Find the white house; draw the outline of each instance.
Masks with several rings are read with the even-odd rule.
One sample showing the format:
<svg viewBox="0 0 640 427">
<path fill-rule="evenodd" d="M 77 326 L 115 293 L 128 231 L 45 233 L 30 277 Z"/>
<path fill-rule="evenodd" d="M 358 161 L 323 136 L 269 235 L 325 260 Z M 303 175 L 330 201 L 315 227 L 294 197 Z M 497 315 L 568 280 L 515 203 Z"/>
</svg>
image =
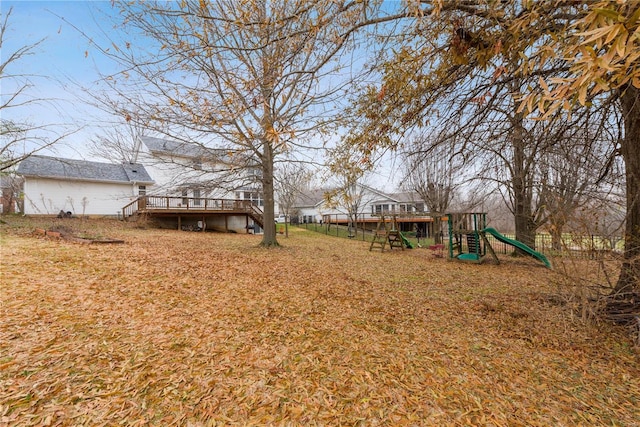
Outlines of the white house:
<svg viewBox="0 0 640 427">
<path fill-rule="evenodd" d="M 320 189 L 316 189 L 298 195 L 291 210 L 291 222 L 308 223 L 317 223 L 322 221 L 322 216 L 325 211 L 329 209 L 326 205 L 325 194 L 328 190 Z"/>
<path fill-rule="evenodd" d="M 294 209 L 297 213 L 299 222 L 307 223 L 324 221 L 325 222 L 344 222 L 348 220 L 349 214 L 348 204 L 355 208 L 358 220 L 377 221 L 381 214 L 390 215 L 413 215 L 424 214 L 424 203 L 416 193 L 406 193 L 388 194 L 368 186 L 357 183 L 345 198 L 340 193 L 329 189 L 314 190 L 300 195 L 296 201 Z M 349 204 L 344 200 L 350 200 Z"/>
<path fill-rule="evenodd" d="M 24 178 L 24 213 L 28 215 L 56 215 L 61 211 L 79 215 L 118 216 L 124 206 L 140 195 L 146 194 L 155 183 L 141 164 L 113 164 L 33 155 L 24 160 L 19 165 L 16 173 Z"/>
<path fill-rule="evenodd" d="M 258 167 L 251 167 L 251 160 L 242 155 L 229 150 L 210 148 L 193 141 L 183 142 L 145 136 L 138 139 L 136 161 L 144 165 L 156 183 L 153 190 L 154 194 L 186 197 L 249 200 L 256 206 L 263 207 L 263 201 L 260 181 L 261 171 Z"/>
<path fill-rule="evenodd" d="M 355 226 L 360 229 L 372 230 L 376 228 L 383 213 L 387 222 L 393 218 L 401 231 L 406 232 L 419 232 L 424 237 L 431 237 L 442 231 L 442 224 L 441 219 L 435 218 L 425 211 L 425 204 L 416 193 L 408 192 L 389 194 L 365 185 L 358 184 L 349 191 L 349 195 L 341 200 L 340 193 L 330 190 L 313 190 L 300 195 L 291 211 L 297 215 L 292 217 L 300 223 L 323 223 L 330 227 L 333 224 L 345 226 Z M 357 215 L 349 215 L 345 199 L 352 200 L 352 207 L 357 207 Z"/>
</svg>

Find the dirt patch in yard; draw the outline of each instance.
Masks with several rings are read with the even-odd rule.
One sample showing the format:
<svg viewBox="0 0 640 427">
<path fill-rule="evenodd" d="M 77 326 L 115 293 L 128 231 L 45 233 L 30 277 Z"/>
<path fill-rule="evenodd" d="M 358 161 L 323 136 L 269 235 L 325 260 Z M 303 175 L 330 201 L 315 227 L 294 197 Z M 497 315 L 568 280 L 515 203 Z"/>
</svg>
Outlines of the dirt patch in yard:
<svg viewBox="0 0 640 427">
<path fill-rule="evenodd" d="M 121 239 L 115 239 L 106 237 L 89 235 L 77 235 L 71 228 L 58 226 L 51 229 L 35 228 L 33 232 L 37 235 L 55 239 L 61 239 L 75 243 L 88 244 L 120 244 L 125 242 Z"/>
</svg>

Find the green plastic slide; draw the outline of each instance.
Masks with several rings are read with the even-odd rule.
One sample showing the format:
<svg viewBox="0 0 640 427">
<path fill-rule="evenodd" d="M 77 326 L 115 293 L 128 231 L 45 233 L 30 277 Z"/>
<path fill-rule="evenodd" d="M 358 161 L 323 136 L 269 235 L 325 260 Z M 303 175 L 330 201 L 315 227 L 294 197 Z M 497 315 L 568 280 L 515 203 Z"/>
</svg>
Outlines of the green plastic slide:
<svg viewBox="0 0 640 427">
<path fill-rule="evenodd" d="M 541 253 L 534 250 L 528 246 L 516 240 L 510 239 L 499 233 L 498 231 L 491 227 L 488 227 L 483 230 L 484 233 L 490 234 L 496 238 L 499 241 L 517 248 L 529 255 L 535 258 L 544 263 L 546 267 L 551 268 L 551 264 L 545 256 Z"/>
<path fill-rule="evenodd" d="M 411 249 L 413 249 L 414 248 L 410 241 L 400 232 L 399 233 L 402 241 L 406 247 L 406 248 Z"/>
</svg>

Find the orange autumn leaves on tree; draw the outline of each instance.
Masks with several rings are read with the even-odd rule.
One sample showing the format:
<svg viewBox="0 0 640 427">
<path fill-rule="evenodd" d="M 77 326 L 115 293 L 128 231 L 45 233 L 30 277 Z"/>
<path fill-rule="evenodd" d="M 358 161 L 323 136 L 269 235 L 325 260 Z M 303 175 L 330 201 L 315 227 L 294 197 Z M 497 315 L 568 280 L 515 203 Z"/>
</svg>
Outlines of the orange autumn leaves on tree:
<svg viewBox="0 0 640 427">
<path fill-rule="evenodd" d="M 556 36 L 547 48 L 540 49 L 540 65 L 560 59 L 569 65 L 569 74 L 561 77 L 540 78 L 538 90 L 532 92 L 523 98 L 521 110 L 525 108 L 529 111 L 537 110 L 547 117 L 558 108 L 571 109 L 571 105 L 577 102 L 582 105 L 587 105 L 593 97 L 631 85 L 640 90 L 640 4 L 636 2 L 604 1 L 596 3 L 591 3 L 587 12 L 565 29 L 564 37 Z"/>
<path fill-rule="evenodd" d="M 463 1 L 408 1 L 394 17 L 402 31 L 393 35 L 394 47 L 377 69 L 381 75 L 381 82 L 366 87 L 352 109 L 357 120 L 345 142 L 373 158 L 377 151 L 398 148 L 406 135 L 416 129 L 440 122 L 443 116 L 464 112 L 471 105 L 484 110 L 506 92 L 515 102 L 510 113 L 521 117 L 549 119 L 571 115 L 572 111 L 588 107 L 612 107 L 624 118 L 624 134 L 617 141 L 626 172 L 625 189 L 627 196 L 624 264 L 615 292 L 638 290 L 640 271 L 640 158 L 636 143 L 640 138 L 640 72 L 640 1 L 501 1 L 487 0 Z M 380 97 L 382 85 L 386 94 Z"/>
</svg>

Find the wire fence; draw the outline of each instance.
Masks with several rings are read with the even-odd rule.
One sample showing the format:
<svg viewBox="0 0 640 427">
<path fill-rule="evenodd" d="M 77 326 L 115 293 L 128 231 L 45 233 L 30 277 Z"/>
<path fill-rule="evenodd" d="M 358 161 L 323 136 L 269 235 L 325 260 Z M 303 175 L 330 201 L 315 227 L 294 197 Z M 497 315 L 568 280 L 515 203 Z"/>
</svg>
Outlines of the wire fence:
<svg viewBox="0 0 640 427">
<path fill-rule="evenodd" d="M 606 237 L 590 234 L 568 233 L 563 234 L 559 247 L 554 248 L 553 239 L 550 234 L 538 233 L 535 239 L 535 250 L 549 256 L 561 256 L 569 254 L 579 257 L 588 258 L 593 258 L 603 253 L 612 252 L 621 252 L 624 248 L 624 239 L 619 236 L 610 236 Z M 373 231 L 362 227 L 339 225 L 332 223 L 301 223 L 293 225 L 330 236 L 355 240 L 370 241 L 373 237 Z M 403 232 L 403 234 L 415 248 L 427 248 L 437 242 L 433 237 L 427 238 L 416 235 L 416 232 Z M 515 252 L 515 248 L 507 243 L 500 241 L 493 236 L 488 234 L 486 238 L 496 254 L 508 255 Z M 445 249 L 448 250 L 449 240 L 448 235 L 443 235 L 441 239 Z M 507 233 L 502 235 L 514 241 L 515 235 Z"/>
</svg>

